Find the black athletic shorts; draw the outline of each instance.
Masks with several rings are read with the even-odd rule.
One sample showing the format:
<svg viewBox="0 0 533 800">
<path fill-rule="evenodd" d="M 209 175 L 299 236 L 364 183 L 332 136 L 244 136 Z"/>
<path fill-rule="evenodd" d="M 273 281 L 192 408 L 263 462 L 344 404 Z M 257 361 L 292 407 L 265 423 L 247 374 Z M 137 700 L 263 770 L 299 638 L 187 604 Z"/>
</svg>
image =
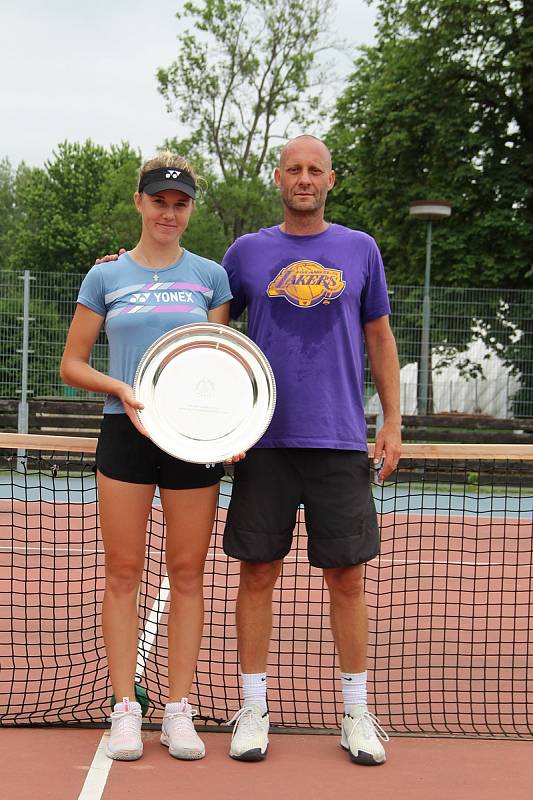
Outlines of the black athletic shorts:
<svg viewBox="0 0 533 800">
<path fill-rule="evenodd" d="M 224 534 L 224 551 L 230 556 L 245 561 L 271 562 L 285 557 L 290 549 L 299 505 L 303 503 L 308 537 L 308 552 L 310 564 L 322 568 L 343 567 L 365 563 L 379 553 L 379 531 L 370 482 L 370 465 L 367 453 L 349 450 L 280 448 L 273 449 L 257 448 L 249 451 L 245 459 L 235 465 L 233 489 Z"/>
<path fill-rule="evenodd" d="M 157 484 L 160 488 L 173 489 L 184 489 L 201 488 L 213 485 L 219 482 L 224 473 L 223 464 L 207 467 L 202 464 L 192 464 L 173 457 L 160 449 L 148 438 L 139 433 L 126 414 L 105 414 L 103 418 L 96 453 L 96 467 L 103 475 L 119 481 L 141 484 Z"/>
</svg>

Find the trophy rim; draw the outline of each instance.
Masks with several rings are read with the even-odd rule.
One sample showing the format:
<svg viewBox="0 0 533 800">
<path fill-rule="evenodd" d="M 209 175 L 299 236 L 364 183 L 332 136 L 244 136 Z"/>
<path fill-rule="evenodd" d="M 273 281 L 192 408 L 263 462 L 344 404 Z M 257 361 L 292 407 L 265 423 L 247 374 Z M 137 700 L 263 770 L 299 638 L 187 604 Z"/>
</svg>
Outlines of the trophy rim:
<svg viewBox="0 0 533 800">
<path fill-rule="evenodd" d="M 240 452 L 245 452 L 257 443 L 267 429 L 274 413 L 276 402 L 276 384 L 271 366 L 263 352 L 249 337 L 233 328 L 219 323 L 203 322 L 183 325 L 165 333 L 149 346 L 138 364 L 133 383 L 134 396 L 143 403 L 145 408 L 137 411 L 137 415 L 152 440 L 158 447 L 172 456 L 191 463 L 210 464 L 224 462 Z M 156 397 L 157 384 L 170 364 L 175 364 L 180 355 L 193 350 L 202 351 L 204 360 L 211 356 L 215 368 L 221 352 L 234 358 L 250 383 L 252 402 L 244 422 L 220 436 L 199 440 L 194 438 L 183 420 L 163 418 L 157 404 Z"/>
</svg>

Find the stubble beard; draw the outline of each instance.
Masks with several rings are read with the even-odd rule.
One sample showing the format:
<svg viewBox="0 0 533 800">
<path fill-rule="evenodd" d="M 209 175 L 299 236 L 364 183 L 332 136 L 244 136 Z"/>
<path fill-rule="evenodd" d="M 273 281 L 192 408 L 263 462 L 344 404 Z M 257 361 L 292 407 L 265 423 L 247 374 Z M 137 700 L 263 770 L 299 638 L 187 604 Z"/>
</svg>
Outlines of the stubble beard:
<svg viewBox="0 0 533 800">
<path fill-rule="evenodd" d="M 311 216 L 316 216 L 317 212 L 323 211 L 325 207 L 326 194 L 313 197 L 313 203 L 304 207 L 294 201 L 291 197 L 284 193 L 282 196 L 283 205 L 294 214 L 301 215 L 302 217 Z"/>
</svg>

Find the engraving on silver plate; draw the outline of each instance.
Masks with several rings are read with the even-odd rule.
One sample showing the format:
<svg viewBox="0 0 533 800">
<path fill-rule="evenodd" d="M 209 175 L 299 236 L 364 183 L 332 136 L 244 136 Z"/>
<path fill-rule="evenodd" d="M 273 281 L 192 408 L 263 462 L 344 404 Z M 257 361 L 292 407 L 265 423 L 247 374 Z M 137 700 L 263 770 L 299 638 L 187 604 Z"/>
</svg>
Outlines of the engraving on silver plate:
<svg viewBox="0 0 533 800">
<path fill-rule="evenodd" d="M 134 383 L 135 396 L 146 406 L 138 415 L 154 442 L 172 455 L 196 463 L 212 463 L 224 460 L 251 447 L 262 436 L 269 424 L 275 408 L 276 390 L 273 373 L 266 357 L 250 339 L 234 329 L 214 323 L 200 323 L 183 326 L 163 335 L 147 350 L 138 367 Z"/>
</svg>

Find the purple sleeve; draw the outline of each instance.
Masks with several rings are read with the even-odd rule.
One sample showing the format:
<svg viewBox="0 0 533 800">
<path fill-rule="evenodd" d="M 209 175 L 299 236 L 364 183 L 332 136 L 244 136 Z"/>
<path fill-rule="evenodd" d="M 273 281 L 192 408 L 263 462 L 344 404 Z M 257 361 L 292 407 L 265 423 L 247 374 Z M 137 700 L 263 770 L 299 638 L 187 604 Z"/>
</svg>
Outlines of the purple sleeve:
<svg viewBox="0 0 533 800">
<path fill-rule="evenodd" d="M 222 265 L 226 271 L 228 276 L 230 288 L 233 298 L 230 305 L 230 310 L 231 318 L 235 320 L 241 315 L 247 305 L 246 298 L 241 286 L 239 271 L 238 242 L 235 242 L 227 251 L 222 261 Z"/>
<path fill-rule="evenodd" d="M 373 239 L 368 256 L 368 269 L 367 278 L 363 292 L 361 307 L 361 318 L 363 323 L 376 319 L 383 316 L 390 315 L 391 311 L 384 268 L 380 252 L 376 243 Z"/>
</svg>

